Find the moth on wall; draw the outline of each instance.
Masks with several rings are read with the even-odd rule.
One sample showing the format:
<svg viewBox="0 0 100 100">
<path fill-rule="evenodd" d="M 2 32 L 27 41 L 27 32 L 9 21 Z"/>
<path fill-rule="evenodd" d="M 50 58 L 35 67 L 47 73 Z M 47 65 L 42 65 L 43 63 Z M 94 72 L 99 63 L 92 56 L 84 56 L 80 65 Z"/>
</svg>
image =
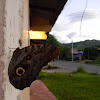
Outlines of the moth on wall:
<svg viewBox="0 0 100 100">
<path fill-rule="evenodd" d="M 54 59 L 59 55 L 59 49 L 57 49 L 54 45 L 46 44 L 34 44 L 36 45 L 26 47 L 21 49 L 17 48 L 14 52 L 11 60 L 9 64 L 8 71 L 9 79 L 11 84 L 16 88 L 22 90 L 27 87 L 30 87 L 31 83 L 35 80 L 36 80 L 36 79 L 39 74 L 39 73 L 43 67 L 44 66 L 48 64 L 46 63 L 48 63 Z"/>
</svg>

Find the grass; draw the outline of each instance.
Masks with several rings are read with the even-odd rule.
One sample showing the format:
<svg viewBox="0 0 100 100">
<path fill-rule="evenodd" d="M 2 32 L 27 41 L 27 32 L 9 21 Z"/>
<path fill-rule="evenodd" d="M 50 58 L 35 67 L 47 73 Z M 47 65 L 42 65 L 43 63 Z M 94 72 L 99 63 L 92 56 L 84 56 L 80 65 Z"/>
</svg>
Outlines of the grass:
<svg viewBox="0 0 100 100">
<path fill-rule="evenodd" d="M 39 78 L 40 79 L 44 82 L 51 92 L 56 96 L 58 100 L 100 100 L 100 77 L 96 75 L 93 75 L 85 73 L 79 73 L 73 74 L 71 77 L 69 74 L 57 73 L 42 73 L 44 72 L 40 73 Z"/>
<path fill-rule="evenodd" d="M 84 63 L 89 64 L 90 64 L 98 66 L 100 66 L 100 61 L 93 60 L 91 61 L 87 61 Z"/>
</svg>

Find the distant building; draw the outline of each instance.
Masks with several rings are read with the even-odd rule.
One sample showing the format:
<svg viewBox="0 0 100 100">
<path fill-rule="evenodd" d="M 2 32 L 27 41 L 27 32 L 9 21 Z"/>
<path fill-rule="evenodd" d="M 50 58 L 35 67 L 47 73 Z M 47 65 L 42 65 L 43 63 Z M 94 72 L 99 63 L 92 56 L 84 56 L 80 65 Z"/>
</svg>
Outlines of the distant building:
<svg viewBox="0 0 100 100">
<path fill-rule="evenodd" d="M 78 60 L 76 61 L 81 61 L 82 60 L 83 52 L 84 51 L 80 51 L 80 53 L 77 49 L 73 49 L 73 55 L 74 61 Z"/>
</svg>

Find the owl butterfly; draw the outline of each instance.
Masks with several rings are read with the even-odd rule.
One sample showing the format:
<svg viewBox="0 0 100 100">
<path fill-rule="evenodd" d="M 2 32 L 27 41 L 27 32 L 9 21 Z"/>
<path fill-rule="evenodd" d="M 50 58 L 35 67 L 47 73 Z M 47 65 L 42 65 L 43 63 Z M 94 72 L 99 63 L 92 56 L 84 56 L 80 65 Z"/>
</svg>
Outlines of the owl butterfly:
<svg viewBox="0 0 100 100">
<path fill-rule="evenodd" d="M 21 49 L 17 48 L 14 52 L 11 60 L 9 64 L 8 71 L 9 79 L 11 84 L 16 88 L 22 90 L 27 87 L 30 87 L 31 83 L 35 80 L 36 80 L 36 79 L 39 74 L 39 73 L 43 67 L 44 66 L 55 58 L 59 55 L 59 48 L 58 50 L 55 46 L 48 44 L 36 44 L 33 46 L 29 46 Z"/>
</svg>

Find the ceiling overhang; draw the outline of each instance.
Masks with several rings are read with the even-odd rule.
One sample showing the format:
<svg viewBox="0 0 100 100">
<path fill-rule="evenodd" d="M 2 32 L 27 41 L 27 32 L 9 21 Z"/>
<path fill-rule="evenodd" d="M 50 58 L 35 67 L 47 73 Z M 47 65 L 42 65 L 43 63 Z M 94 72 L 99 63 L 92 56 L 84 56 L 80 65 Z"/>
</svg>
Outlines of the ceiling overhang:
<svg viewBox="0 0 100 100">
<path fill-rule="evenodd" d="M 30 0 L 30 28 L 33 30 L 38 30 L 43 31 L 41 30 L 45 31 L 43 30 L 48 31 L 49 31 L 54 24 L 57 18 L 62 10 L 64 6 L 67 1 L 68 0 Z"/>
</svg>

